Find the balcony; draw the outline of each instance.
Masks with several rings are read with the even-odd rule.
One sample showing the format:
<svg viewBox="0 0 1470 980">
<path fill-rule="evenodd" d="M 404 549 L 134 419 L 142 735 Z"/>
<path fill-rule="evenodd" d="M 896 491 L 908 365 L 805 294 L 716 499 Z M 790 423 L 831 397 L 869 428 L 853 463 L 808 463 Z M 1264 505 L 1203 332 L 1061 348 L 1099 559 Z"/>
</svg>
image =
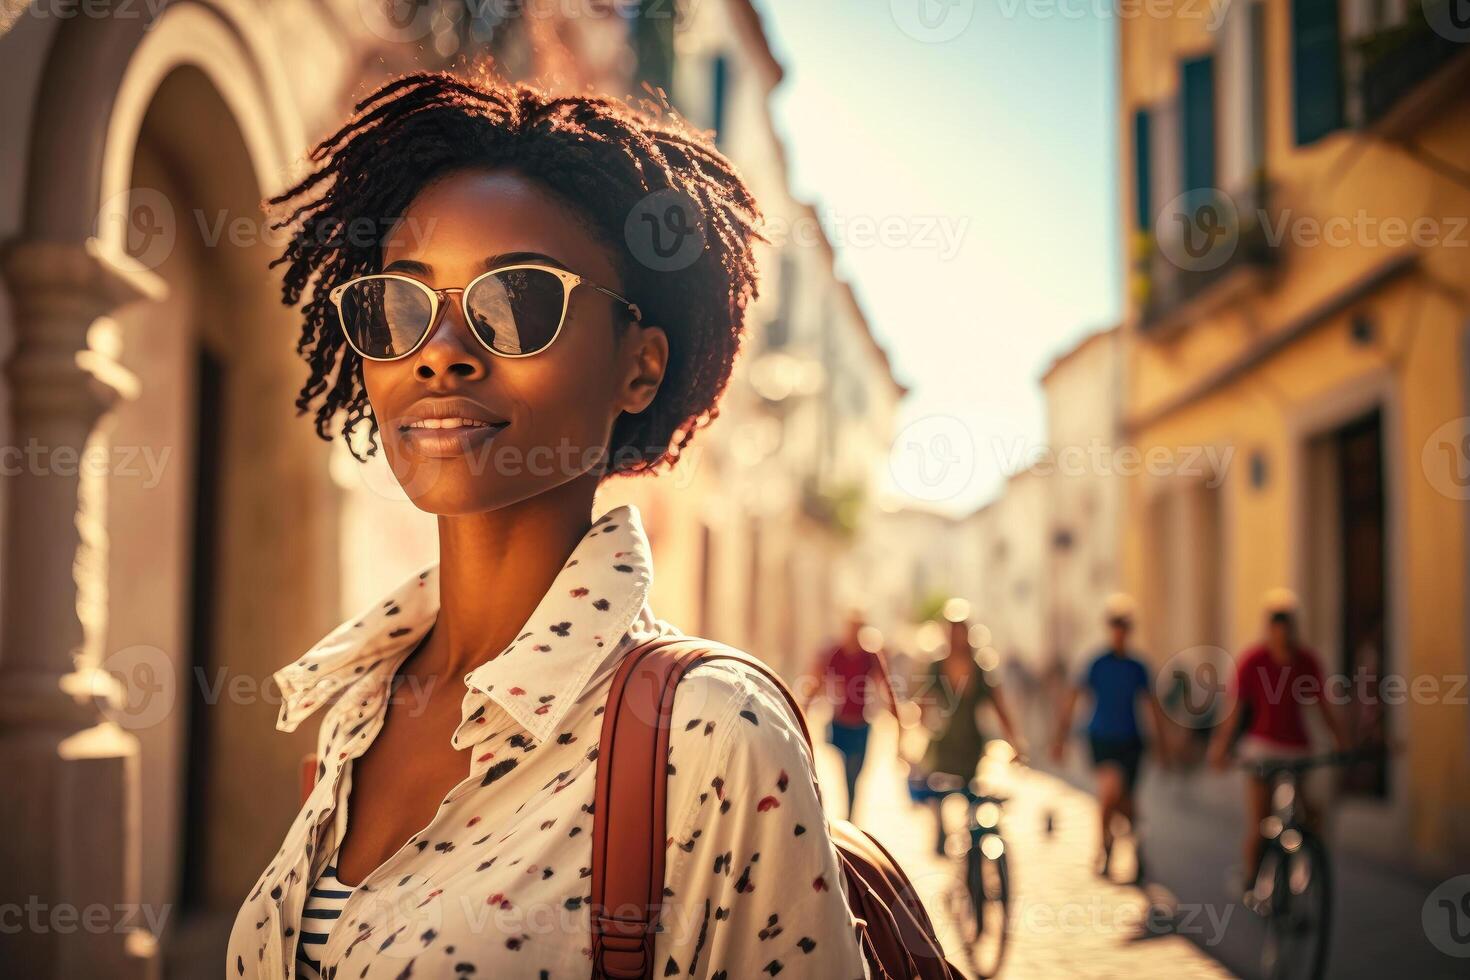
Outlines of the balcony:
<svg viewBox="0 0 1470 980">
<path fill-rule="evenodd" d="M 802 483 L 800 494 L 801 508 L 808 518 L 824 526 L 840 540 L 851 540 L 860 529 L 868 492 L 863 482 L 852 480 L 829 483 L 808 475 Z"/>
<path fill-rule="evenodd" d="M 1352 96 L 1354 121 L 1361 127 L 1401 132 L 1416 125 L 1418 120 L 1448 99 L 1464 96 L 1466 77 L 1470 72 L 1470 45 L 1452 40 L 1446 34 L 1470 29 L 1470 24 L 1460 29 L 1453 21 L 1453 4 L 1463 0 L 1432 0 L 1424 5 L 1412 4 L 1409 22 L 1351 42 L 1348 51 L 1349 67 L 1356 81 Z M 1431 24 L 1443 24 L 1444 32 L 1435 29 Z"/>
<path fill-rule="evenodd" d="M 1134 263 L 1134 287 L 1142 330 L 1159 335 L 1263 285 L 1278 259 L 1270 237 L 1269 185 L 1262 177 L 1242 191 L 1228 194 L 1213 187 L 1181 196 L 1178 207 L 1165 209 L 1154 232 L 1143 240 Z"/>
</svg>

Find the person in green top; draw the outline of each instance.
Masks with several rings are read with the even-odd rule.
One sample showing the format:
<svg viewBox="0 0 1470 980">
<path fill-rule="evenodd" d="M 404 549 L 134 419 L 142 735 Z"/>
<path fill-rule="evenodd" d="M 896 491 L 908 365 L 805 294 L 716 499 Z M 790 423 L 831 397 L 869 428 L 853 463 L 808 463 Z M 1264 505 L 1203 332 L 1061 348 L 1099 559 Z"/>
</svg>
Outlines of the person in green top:
<svg viewBox="0 0 1470 980">
<path fill-rule="evenodd" d="M 923 686 L 914 699 L 922 711 L 921 719 L 930 736 L 929 744 L 919 764 L 922 774 L 944 773 L 968 780 L 973 777 L 991 735 L 983 730 L 978 713 L 981 705 L 990 704 L 1007 738 L 1019 750 L 1020 740 L 1001 688 L 976 659 L 976 651 L 971 641 L 967 602 L 952 600 L 945 606 L 945 617 L 949 623 L 949 641 L 946 655 L 930 664 L 925 673 Z M 943 830 L 941 822 L 936 850 L 943 854 Z"/>
</svg>

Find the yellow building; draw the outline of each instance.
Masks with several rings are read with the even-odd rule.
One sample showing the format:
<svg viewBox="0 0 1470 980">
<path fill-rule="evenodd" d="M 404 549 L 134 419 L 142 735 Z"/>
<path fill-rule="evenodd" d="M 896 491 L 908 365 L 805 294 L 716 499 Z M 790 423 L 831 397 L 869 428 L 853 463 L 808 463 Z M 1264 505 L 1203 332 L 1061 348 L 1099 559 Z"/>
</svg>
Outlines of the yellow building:
<svg viewBox="0 0 1470 980">
<path fill-rule="evenodd" d="M 1123 547 L 1124 580 L 1144 601 L 1143 640 L 1159 659 L 1201 647 L 1224 662 L 1260 633 L 1259 596 L 1272 585 L 1289 584 L 1303 597 L 1305 633 L 1328 669 L 1348 677 L 1341 709 L 1363 738 L 1384 737 L 1399 748 L 1380 771 L 1357 772 L 1342 792 L 1338 829 L 1344 845 L 1428 870 L 1465 865 L 1470 855 L 1470 709 L 1466 705 L 1470 431 L 1467 285 L 1470 278 L 1470 31 L 1457 27 L 1446 4 L 1372 4 L 1362 0 L 1243 0 L 1120 19 L 1120 176 L 1128 265 L 1125 433 L 1141 464 L 1129 487 Z"/>
</svg>

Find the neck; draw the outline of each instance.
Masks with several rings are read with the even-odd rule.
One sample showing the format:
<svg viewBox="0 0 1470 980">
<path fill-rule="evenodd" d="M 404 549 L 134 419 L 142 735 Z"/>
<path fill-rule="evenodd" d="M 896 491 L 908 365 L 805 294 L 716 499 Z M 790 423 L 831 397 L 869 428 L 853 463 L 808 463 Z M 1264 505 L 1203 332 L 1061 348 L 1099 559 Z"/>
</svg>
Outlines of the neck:
<svg viewBox="0 0 1470 980">
<path fill-rule="evenodd" d="M 439 569 L 440 606 L 436 624 L 420 658 L 424 667 L 454 679 L 495 657 L 521 630 L 590 526 L 596 481 L 589 476 L 573 480 L 540 494 L 489 512 L 439 517 L 440 564 Z"/>
</svg>

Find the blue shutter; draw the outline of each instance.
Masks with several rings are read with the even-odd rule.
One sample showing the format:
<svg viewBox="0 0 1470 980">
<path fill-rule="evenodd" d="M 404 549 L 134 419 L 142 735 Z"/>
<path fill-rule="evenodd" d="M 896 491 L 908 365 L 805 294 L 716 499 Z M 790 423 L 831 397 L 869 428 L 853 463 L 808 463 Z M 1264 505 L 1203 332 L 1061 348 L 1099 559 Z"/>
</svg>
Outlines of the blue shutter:
<svg viewBox="0 0 1470 980">
<path fill-rule="evenodd" d="M 1213 60 L 1212 55 L 1183 62 L 1181 66 L 1181 121 L 1183 190 L 1187 192 L 1215 187 L 1216 175 L 1216 119 Z"/>
<path fill-rule="evenodd" d="M 1292 34 L 1295 138 L 1298 146 L 1311 143 L 1343 125 L 1341 50 L 1337 0 L 1292 0 Z"/>
<path fill-rule="evenodd" d="M 715 55 L 712 64 L 712 97 L 711 115 L 716 145 L 723 145 L 728 79 L 728 62 L 724 55 Z"/>
<path fill-rule="evenodd" d="M 1151 117 L 1148 109 L 1139 109 L 1134 111 L 1133 122 L 1134 195 L 1136 228 L 1140 231 L 1147 231 L 1151 229 L 1153 206 L 1151 188 L 1152 183 L 1151 166 Z"/>
</svg>

